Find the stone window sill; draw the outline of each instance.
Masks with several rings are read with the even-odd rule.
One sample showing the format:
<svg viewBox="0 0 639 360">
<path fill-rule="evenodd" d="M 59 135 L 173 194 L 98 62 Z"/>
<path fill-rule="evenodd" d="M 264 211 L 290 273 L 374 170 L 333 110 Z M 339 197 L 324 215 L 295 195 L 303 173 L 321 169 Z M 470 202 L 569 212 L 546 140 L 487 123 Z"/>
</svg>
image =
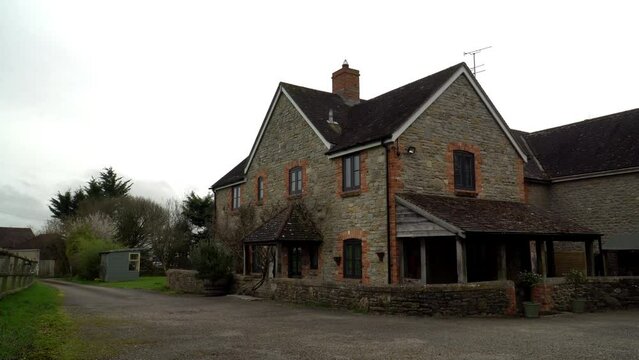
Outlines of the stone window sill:
<svg viewBox="0 0 639 360">
<path fill-rule="evenodd" d="M 290 200 L 294 200 L 301 199 L 303 197 L 303 193 L 298 193 L 300 194 L 293 194 L 288 196 L 289 201 Z"/>
<path fill-rule="evenodd" d="M 469 190 L 460 190 L 456 189 L 455 191 L 455 195 L 457 196 L 464 197 L 476 197 L 478 196 L 478 192 L 477 191 Z"/>
<path fill-rule="evenodd" d="M 359 189 L 357 189 L 355 190 L 344 191 L 339 194 L 342 198 L 346 198 L 351 197 L 358 196 L 361 194 L 361 190 Z"/>
</svg>

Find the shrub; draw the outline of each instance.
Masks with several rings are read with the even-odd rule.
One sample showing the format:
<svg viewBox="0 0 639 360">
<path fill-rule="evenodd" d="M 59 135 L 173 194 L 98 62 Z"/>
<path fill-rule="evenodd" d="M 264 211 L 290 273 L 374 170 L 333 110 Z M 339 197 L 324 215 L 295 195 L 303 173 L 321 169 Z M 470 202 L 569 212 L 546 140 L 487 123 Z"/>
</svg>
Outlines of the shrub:
<svg viewBox="0 0 639 360">
<path fill-rule="evenodd" d="M 530 289 L 531 288 L 542 281 L 542 275 L 541 275 L 537 273 L 527 271 L 523 271 L 519 273 L 517 280 L 517 284 L 522 287 L 528 288 Z"/>
<path fill-rule="evenodd" d="M 82 227 L 74 230 L 67 238 L 66 250 L 72 274 L 84 279 L 92 280 L 100 276 L 100 252 L 120 248 L 119 244 L 106 240 L 100 238 L 94 235 L 92 231 L 87 227 Z"/>
<path fill-rule="evenodd" d="M 224 279 L 232 279 L 233 258 L 229 250 L 219 242 L 209 241 L 204 241 L 195 247 L 191 254 L 191 258 L 194 268 L 198 273 L 197 278 L 214 281 Z"/>
<path fill-rule="evenodd" d="M 576 269 L 572 269 L 567 273 L 565 274 L 565 278 L 567 283 L 572 285 L 575 286 L 585 283 L 587 279 L 583 271 L 581 271 Z"/>
</svg>

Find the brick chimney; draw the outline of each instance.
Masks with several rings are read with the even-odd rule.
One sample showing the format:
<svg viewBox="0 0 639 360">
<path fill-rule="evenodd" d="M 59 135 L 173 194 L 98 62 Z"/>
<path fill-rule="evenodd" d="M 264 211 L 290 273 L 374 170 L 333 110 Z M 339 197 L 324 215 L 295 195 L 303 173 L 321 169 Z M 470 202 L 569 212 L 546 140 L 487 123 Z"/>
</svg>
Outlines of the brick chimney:
<svg viewBox="0 0 639 360">
<path fill-rule="evenodd" d="M 336 71 L 332 75 L 332 92 L 340 96 L 347 104 L 352 105 L 356 104 L 360 102 L 359 91 L 359 71 L 354 69 L 349 68 L 349 63 L 345 60 L 343 61 L 342 68 Z"/>
</svg>

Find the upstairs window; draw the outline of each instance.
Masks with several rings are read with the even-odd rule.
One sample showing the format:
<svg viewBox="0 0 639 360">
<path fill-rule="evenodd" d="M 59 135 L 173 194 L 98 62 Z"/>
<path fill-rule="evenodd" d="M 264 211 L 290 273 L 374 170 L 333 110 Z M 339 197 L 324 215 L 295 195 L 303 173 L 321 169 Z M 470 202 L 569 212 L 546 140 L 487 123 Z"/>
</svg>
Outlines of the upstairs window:
<svg viewBox="0 0 639 360">
<path fill-rule="evenodd" d="M 240 187 L 239 185 L 232 188 L 232 209 L 237 209 L 240 207 L 241 203 L 241 192 Z"/>
<path fill-rule="evenodd" d="M 453 152 L 454 158 L 454 174 L 455 188 L 456 190 L 475 191 L 475 165 L 474 167 L 475 158 L 473 153 L 465 151 L 458 150 Z"/>
<path fill-rule="evenodd" d="M 264 198 L 264 182 L 262 177 L 260 175 L 257 180 L 257 198 L 258 202 L 262 202 Z"/>
<path fill-rule="evenodd" d="M 342 169 L 343 187 L 343 191 L 352 191 L 360 189 L 360 156 L 361 155 L 357 154 L 349 156 L 345 156 L 343 159 Z"/>
<path fill-rule="evenodd" d="M 303 184 L 302 175 L 302 167 L 294 167 L 289 172 L 289 195 L 298 195 L 302 194 L 302 188 Z"/>
<path fill-rule="evenodd" d="M 344 264 L 343 274 L 344 278 L 350 278 L 361 279 L 362 275 L 362 269 L 361 252 L 362 254 L 361 241 L 359 240 L 345 240 L 344 243 L 344 252 L 343 256 Z"/>
</svg>

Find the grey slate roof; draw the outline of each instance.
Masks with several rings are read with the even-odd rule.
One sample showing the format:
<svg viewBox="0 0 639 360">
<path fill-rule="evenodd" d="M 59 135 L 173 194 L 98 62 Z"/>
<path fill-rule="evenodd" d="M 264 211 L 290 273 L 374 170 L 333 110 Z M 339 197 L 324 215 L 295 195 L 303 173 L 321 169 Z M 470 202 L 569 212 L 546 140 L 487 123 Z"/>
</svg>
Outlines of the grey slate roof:
<svg viewBox="0 0 639 360">
<path fill-rule="evenodd" d="M 465 63 L 460 63 L 369 100 L 363 100 L 358 104 L 352 106 L 346 105 L 339 95 L 285 83 L 279 84 L 292 98 L 313 125 L 327 141 L 334 145 L 327 153 L 333 153 L 357 146 L 388 138 L 396 130 L 460 68 L 466 67 Z M 242 180 L 243 176 L 242 172 L 248 159 L 245 160 L 210 187 L 214 189 Z M 332 126 L 328 123 L 329 113 L 332 109 L 333 120 L 339 124 L 341 131 Z"/>
<path fill-rule="evenodd" d="M 600 235 L 590 229 L 561 218 L 555 213 L 527 204 L 516 202 L 498 201 L 470 198 L 450 197 L 409 193 L 402 193 L 397 196 L 422 209 L 428 213 L 468 233 L 495 233 L 539 235 L 585 235 L 593 237 Z"/>
<path fill-rule="evenodd" d="M 530 133 L 518 132 L 526 141 L 543 167 L 547 176 L 552 178 L 628 168 L 639 167 L 639 108 L 583 121 L 567 125 Z M 532 166 L 526 168 L 526 176 L 535 177 L 540 175 Z"/>
<path fill-rule="evenodd" d="M 226 174 L 209 188 L 214 189 L 224 186 L 232 184 L 244 180 L 244 169 L 249 158 L 247 157 Z"/>
<path fill-rule="evenodd" d="M 321 234 L 317 229 L 309 217 L 307 212 L 302 204 L 294 204 L 282 210 L 273 217 L 243 239 L 244 243 L 272 243 L 285 241 L 286 242 L 319 242 L 323 240 Z"/>
<path fill-rule="evenodd" d="M 35 236 L 30 228 L 1 227 L 0 228 L 0 248 L 13 249 L 18 249 L 22 248 L 22 244 L 31 239 Z"/>
</svg>

